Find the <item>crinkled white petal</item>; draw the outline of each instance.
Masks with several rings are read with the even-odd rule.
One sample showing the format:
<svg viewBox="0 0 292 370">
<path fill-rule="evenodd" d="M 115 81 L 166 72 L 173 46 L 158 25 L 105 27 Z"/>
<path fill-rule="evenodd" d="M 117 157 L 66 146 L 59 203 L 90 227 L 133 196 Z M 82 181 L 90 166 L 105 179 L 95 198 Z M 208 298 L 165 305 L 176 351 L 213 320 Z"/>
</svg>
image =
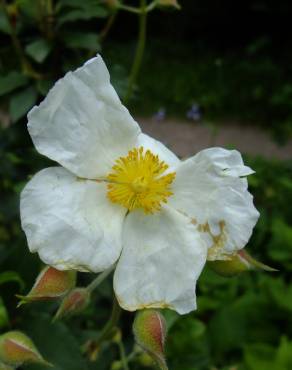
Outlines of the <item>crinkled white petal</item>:
<svg viewBox="0 0 292 370">
<path fill-rule="evenodd" d="M 229 254 L 244 247 L 248 241 L 259 216 L 258 212 L 254 206 L 253 202 L 253 198 L 247 189 L 247 179 L 240 176 L 246 176 L 254 172 L 248 167 L 244 166 L 240 153 L 235 150 L 227 150 L 220 148 L 212 148 L 201 151 L 193 157 L 181 163 L 176 170 L 176 177 L 172 186 L 172 190 L 174 195 L 169 198 L 169 205 L 193 218 L 203 233 L 210 247 L 215 247 L 209 257 L 211 259 L 224 258 L 224 254 Z M 205 229 L 208 222 L 209 230 Z"/>
<path fill-rule="evenodd" d="M 123 233 L 123 250 L 114 275 L 114 287 L 117 298 L 121 306 L 125 309 L 131 311 L 139 309 L 154 307 L 159 308 L 169 308 L 175 310 L 182 315 L 196 308 L 196 300 L 195 293 L 197 280 L 206 261 L 206 255 L 207 247 L 189 218 L 172 209 L 164 207 L 161 211 L 152 215 L 146 215 L 140 210 L 132 212 L 126 217 Z"/>
<path fill-rule="evenodd" d="M 135 145 L 140 129 L 120 100 L 111 84 L 108 71 L 101 57 L 97 56 L 73 72 L 68 73 L 54 85 L 43 102 L 31 110 L 28 115 L 28 128 L 35 146 L 40 153 L 58 162 L 66 168 L 80 177 L 95 178 L 106 176 L 117 158 L 126 155 Z"/>
<path fill-rule="evenodd" d="M 137 147 L 143 146 L 146 150 L 150 150 L 153 154 L 158 155 L 159 159 L 165 162 L 170 168 L 170 169 L 174 167 L 179 165 L 180 161 L 180 159 L 162 143 L 143 133 L 142 133 L 138 136 L 136 146 Z"/>
<path fill-rule="evenodd" d="M 37 252 L 44 263 L 62 270 L 71 269 L 96 272 L 103 271 L 116 262 L 120 254 L 121 248 L 121 232 L 126 210 L 109 202 L 106 196 L 106 185 L 95 181 L 81 180 L 66 170 L 60 167 L 51 167 L 43 170 L 36 174 L 23 190 L 21 196 L 21 219 L 22 227 L 26 234 L 29 247 L 31 252 Z"/>
<path fill-rule="evenodd" d="M 198 161 L 200 161 L 206 164 L 212 164 L 216 170 L 217 173 L 222 174 L 222 173 L 228 176 L 236 177 L 245 176 L 255 173 L 249 166 L 245 166 L 241 155 L 237 150 L 228 150 L 219 147 L 209 148 L 210 149 L 203 150 L 193 157 Z"/>
</svg>

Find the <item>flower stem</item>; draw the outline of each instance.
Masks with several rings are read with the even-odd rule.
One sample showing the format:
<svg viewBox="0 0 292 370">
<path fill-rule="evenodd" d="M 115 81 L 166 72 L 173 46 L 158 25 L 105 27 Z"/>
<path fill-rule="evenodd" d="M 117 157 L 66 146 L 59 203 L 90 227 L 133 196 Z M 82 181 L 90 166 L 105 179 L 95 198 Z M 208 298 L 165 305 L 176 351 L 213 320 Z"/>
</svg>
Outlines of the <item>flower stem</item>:
<svg viewBox="0 0 292 370">
<path fill-rule="evenodd" d="M 53 26 L 54 20 L 54 10 L 53 1 L 51 0 L 47 0 L 46 13 L 46 31 L 48 40 L 52 40 L 54 36 Z"/>
<path fill-rule="evenodd" d="M 143 352 L 141 348 L 139 347 L 137 348 L 135 348 L 127 357 L 127 361 L 128 363 L 134 360 L 137 356 L 138 355 L 142 353 Z"/>
<path fill-rule="evenodd" d="M 129 6 L 123 4 L 119 4 L 118 8 L 122 10 L 126 10 L 125 11 L 137 14 L 140 14 L 140 9 L 135 7 Z"/>
<path fill-rule="evenodd" d="M 120 355 L 122 365 L 124 370 L 129 370 L 128 360 L 125 352 L 124 346 L 122 340 L 119 340 L 117 344 L 118 344 Z"/>
<path fill-rule="evenodd" d="M 153 10 L 154 10 L 157 5 L 157 0 L 154 0 L 154 1 L 147 6 L 146 6 L 147 4 L 145 2 L 145 6 L 143 10 L 140 6 L 139 8 L 131 6 L 128 6 L 120 3 L 118 6 L 118 9 L 124 10 L 129 12 L 131 13 L 140 14 L 144 12 L 148 12 L 147 13 Z"/>
<path fill-rule="evenodd" d="M 146 37 L 147 15 L 146 0 L 140 0 L 140 4 L 139 25 L 139 29 L 138 42 L 134 59 L 130 75 L 128 87 L 124 100 L 124 103 L 127 104 L 132 95 L 133 90 L 141 65 L 145 47 Z"/>
<path fill-rule="evenodd" d="M 97 347 L 98 346 L 111 335 L 119 320 L 121 312 L 121 309 L 115 296 L 114 294 L 113 303 L 111 316 L 110 318 L 101 331 L 100 335 L 96 342 Z"/>
<path fill-rule="evenodd" d="M 104 40 L 108 34 L 114 23 L 117 17 L 118 12 L 116 9 L 111 16 L 108 19 L 104 27 L 101 31 L 99 35 L 99 37 L 101 41 L 105 41 Z"/>
<path fill-rule="evenodd" d="M 104 271 L 95 278 L 86 288 L 88 292 L 91 292 L 112 272 L 115 267 L 115 264 L 111 266 L 111 267 Z"/>
</svg>

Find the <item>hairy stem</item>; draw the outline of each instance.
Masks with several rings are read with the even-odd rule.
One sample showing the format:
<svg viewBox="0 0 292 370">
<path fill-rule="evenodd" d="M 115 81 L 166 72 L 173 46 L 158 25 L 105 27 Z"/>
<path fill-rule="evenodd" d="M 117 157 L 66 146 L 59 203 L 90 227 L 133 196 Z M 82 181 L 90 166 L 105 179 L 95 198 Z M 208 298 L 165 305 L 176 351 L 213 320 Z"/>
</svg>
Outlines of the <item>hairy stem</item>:
<svg viewBox="0 0 292 370">
<path fill-rule="evenodd" d="M 108 275 L 112 272 L 115 267 L 115 264 L 109 268 L 108 269 L 104 271 L 100 274 L 88 285 L 86 289 L 90 292 L 91 292 L 104 280 L 105 280 Z"/>
<path fill-rule="evenodd" d="M 147 12 L 147 13 L 153 10 L 154 10 L 157 5 L 157 1 L 155 0 L 154 1 L 147 6 L 146 6 L 147 4 L 146 3 L 144 9 L 141 9 L 141 7 L 137 8 L 138 7 L 128 6 L 123 4 L 119 4 L 118 7 L 119 9 L 127 11 L 132 13 L 139 14 L 144 13 L 142 12 Z"/>
<path fill-rule="evenodd" d="M 122 340 L 119 340 L 118 343 L 119 350 L 120 354 L 121 362 L 124 370 L 129 370 L 129 367 L 127 358 L 124 347 Z"/>
<path fill-rule="evenodd" d="M 48 40 L 52 40 L 54 36 L 53 26 L 54 22 L 54 10 L 53 1 L 51 0 L 47 0 L 46 13 L 46 32 Z"/>
<path fill-rule="evenodd" d="M 104 40 L 108 34 L 114 23 L 116 19 L 118 12 L 116 9 L 111 16 L 108 19 L 104 27 L 101 31 L 99 36 L 101 41 L 105 41 Z"/>
<path fill-rule="evenodd" d="M 119 9 L 124 10 L 128 12 L 134 13 L 136 14 L 140 14 L 140 8 L 132 7 L 133 6 L 128 6 L 123 4 L 119 4 Z"/>
<path fill-rule="evenodd" d="M 127 357 L 127 361 L 128 363 L 132 361 L 139 355 L 142 353 L 142 348 L 140 347 L 138 347 L 134 349 Z"/>
<path fill-rule="evenodd" d="M 146 37 L 147 15 L 146 0 L 140 0 L 140 9 L 141 13 L 139 15 L 139 29 L 138 42 L 134 59 L 130 75 L 128 87 L 124 100 L 124 103 L 127 104 L 132 95 L 133 89 L 140 69 L 143 57 L 145 47 Z"/>
<path fill-rule="evenodd" d="M 119 320 L 121 312 L 121 309 L 115 296 L 114 294 L 114 296 L 114 297 L 111 316 L 110 318 L 101 331 L 99 338 L 97 339 L 96 344 L 98 346 L 111 335 Z"/>
</svg>

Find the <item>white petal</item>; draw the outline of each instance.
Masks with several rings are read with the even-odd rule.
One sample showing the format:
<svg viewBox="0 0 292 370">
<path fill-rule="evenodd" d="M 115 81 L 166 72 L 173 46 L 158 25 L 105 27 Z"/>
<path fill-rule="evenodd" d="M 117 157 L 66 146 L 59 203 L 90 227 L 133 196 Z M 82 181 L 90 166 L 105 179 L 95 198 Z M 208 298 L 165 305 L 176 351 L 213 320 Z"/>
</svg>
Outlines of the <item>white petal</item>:
<svg viewBox="0 0 292 370">
<path fill-rule="evenodd" d="M 59 269 L 74 269 L 82 271 L 88 271 L 99 272 L 109 267 L 118 259 L 121 249 L 121 231 L 125 213 L 124 209 L 109 202 L 106 197 L 106 184 L 93 181 L 80 180 L 66 170 L 60 167 L 52 167 L 40 171 L 26 186 L 21 195 L 21 217 L 22 227 L 26 234 L 31 252 L 38 252 L 43 262 Z"/>
<path fill-rule="evenodd" d="M 143 133 L 141 133 L 138 137 L 136 145 L 138 147 L 142 146 L 146 149 L 150 150 L 153 154 L 158 155 L 160 160 L 164 161 L 165 163 L 169 165 L 170 169 L 175 166 L 179 165 L 180 161 L 178 157 L 163 144 L 162 143 Z"/>
<path fill-rule="evenodd" d="M 253 199 L 247 189 L 247 180 L 238 176 L 245 176 L 254 172 L 248 167 L 244 166 L 240 153 L 234 150 L 231 151 L 219 148 L 212 148 L 200 152 L 195 156 L 181 163 L 176 170 L 176 176 L 172 188 L 174 195 L 169 198 L 169 205 L 193 218 L 199 226 L 199 229 L 203 229 L 210 246 L 216 247 L 210 251 L 208 258 L 213 259 L 224 258 L 224 254 L 229 254 L 244 247 L 248 241 L 259 216 L 258 212 L 253 205 Z M 208 224 L 209 230 L 201 226 Z"/>
<path fill-rule="evenodd" d="M 203 150 L 196 155 L 196 159 L 201 161 L 207 164 L 211 163 L 219 174 L 223 173 L 228 176 L 238 177 L 241 176 L 245 176 L 255 173 L 252 169 L 247 166 L 245 166 L 240 153 L 236 150 L 228 150 L 219 147 L 209 148 L 210 149 Z"/>
<path fill-rule="evenodd" d="M 121 306 L 125 309 L 131 311 L 144 308 L 156 307 L 173 309 L 182 314 L 186 313 L 196 308 L 196 299 L 195 294 L 196 282 L 206 261 L 206 246 L 196 229 L 188 218 L 174 210 L 165 207 L 158 213 L 151 215 L 146 215 L 141 211 L 135 211 L 129 214 L 126 219 L 123 234 L 123 250 L 114 275 L 114 287 L 117 298 Z"/>
<path fill-rule="evenodd" d="M 127 154 L 129 150 L 133 148 L 140 130 L 137 124 L 130 115 L 128 111 L 121 103 L 115 91 L 111 85 L 108 71 L 101 57 L 97 56 L 75 71 L 67 73 L 64 78 L 58 81 L 50 91 L 45 99 L 38 107 L 34 107 L 28 114 L 28 128 L 34 144 L 39 152 L 56 161 L 80 177 L 93 178 L 107 175 L 117 157 Z"/>
</svg>

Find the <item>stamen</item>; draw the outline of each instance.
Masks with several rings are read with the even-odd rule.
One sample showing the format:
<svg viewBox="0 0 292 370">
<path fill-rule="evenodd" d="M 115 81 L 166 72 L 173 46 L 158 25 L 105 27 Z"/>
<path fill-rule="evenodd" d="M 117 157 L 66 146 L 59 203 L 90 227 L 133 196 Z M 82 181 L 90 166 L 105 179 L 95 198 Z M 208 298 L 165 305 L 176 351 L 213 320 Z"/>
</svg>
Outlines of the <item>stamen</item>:
<svg viewBox="0 0 292 370">
<path fill-rule="evenodd" d="M 173 194 L 170 190 L 170 186 L 174 179 L 176 174 L 174 172 L 163 175 L 169 166 L 164 162 L 159 160 L 159 157 L 148 150 L 145 153 L 143 146 L 130 151 L 126 157 L 119 157 L 112 168 L 112 172 L 107 177 L 108 183 L 108 198 L 114 203 L 118 203 L 125 207 L 130 211 L 141 207 L 145 213 L 152 213 L 161 209 L 161 203 L 166 203 L 168 197 Z"/>
</svg>

